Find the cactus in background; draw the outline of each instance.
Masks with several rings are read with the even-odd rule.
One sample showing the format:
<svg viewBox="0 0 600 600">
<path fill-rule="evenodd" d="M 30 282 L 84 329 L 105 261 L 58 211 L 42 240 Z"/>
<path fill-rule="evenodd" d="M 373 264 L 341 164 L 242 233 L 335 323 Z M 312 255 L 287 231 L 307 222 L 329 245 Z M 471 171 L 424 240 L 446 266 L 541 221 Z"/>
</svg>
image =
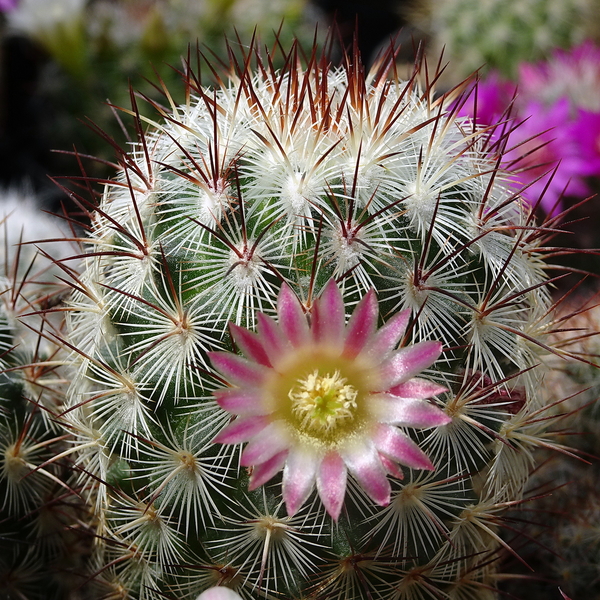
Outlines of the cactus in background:
<svg viewBox="0 0 600 600">
<path fill-rule="evenodd" d="M 546 406 L 539 393 L 551 305 L 542 258 L 544 230 L 536 227 L 528 208 L 496 168 L 499 143 L 458 116 L 450 97 L 435 98 L 432 86 L 416 71 L 411 81 L 398 81 L 389 55 L 366 76 L 356 55 L 338 70 L 314 52 L 303 67 L 294 47 L 280 72 L 254 51 L 243 55 L 215 89 L 204 88 L 191 70 L 187 72 L 188 101 L 167 111 L 144 132 L 136 103 L 131 107 L 139 138 L 129 152 L 119 151 L 120 172 L 106 187 L 92 220 L 80 277 L 75 278 L 67 321 L 75 371 L 62 421 L 81 449 L 73 458 L 80 474 L 79 485 L 94 514 L 97 537 L 89 573 L 101 598 L 194 598 L 215 584 L 232 588 L 244 598 L 492 598 L 496 580 L 495 557 L 504 544 L 497 531 L 507 506 L 520 501 L 537 445 L 548 446 Z"/>
<path fill-rule="evenodd" d="M 528 484 L 527 494 L 535 498 L 513 516 L 528 525 L 524 532 L 529 540 L 520 549 L 520 554 L 536 571 L 539 577 L 506 583 L 507 592 L 533 599 L 560 598 L 556 590 L 557 585 L 570 597 L 596 597 L 600 591 L 598 576 L 600 545 L 600 508 L 597 491 L 599 467 L 597 458 L 600 454 L 600 414 L 597 400 L 600 389 L 600 307 L 597 294 L 577 293 L 570 295 L 556 316 L 558 328 L 551 341 L 555 348 L 568 349 L 573 358 L 567 361 L 549 357 L 547 363 L 549 368 L 544 389 L 550 403 L 560 403 L 561 411 L 568 414 L 560 422 L 555 434 L 557 441 L 569 447 L 569 453 L 550 453 L 544 450 L 538 451 L 536 458 L 540 465 Z"/>
<path fill-rule="evenodd" d="M 85 540 L 77 532 L 88 511 L 69 484 L 72 478 L 70 464 L 56 458 L 69 449 L 68 436 L 55 421 L 63 408 L 66 380 L 61 370 L 66 355 L 52 339 L 63 334 L 60 313 L 43 316 L 40 312 L 56 304 L 68 288 L 54 277 L 57 270 L 51 259 L 30 243 L 45 237 L 64 238 L 59 222 L 43 214 L 25 193 L 3 192 L 0 213 L 0 364 L 0 585 L 2 598 L 57 599 L 68 597 L 69 590 L 78 586 L 83 581 L 74 574 L 83 571 L 86 551 Z M 58 258 L 74 252 L 67 242 L 45 246 Z"/>
<path fill-rule="evenodd" d="M 420 3 L 416 3 L 411 16 L 409 7 L 409 19 L 430 36 L 437 51 L 443 50 L 445 59 L 451 61 L 453 76 L 461 78 L 482 67 L 498 69 L 504 76 L 515 77 L 520 62 L 543 59 L 555 48 L 569 48 L 588 38 L 598 40 L 600 33 L 597 26 L 600 13 L 600 3 L 596 0 L 481 0 L 429 0 L 426 10 Z"/>
</svg>

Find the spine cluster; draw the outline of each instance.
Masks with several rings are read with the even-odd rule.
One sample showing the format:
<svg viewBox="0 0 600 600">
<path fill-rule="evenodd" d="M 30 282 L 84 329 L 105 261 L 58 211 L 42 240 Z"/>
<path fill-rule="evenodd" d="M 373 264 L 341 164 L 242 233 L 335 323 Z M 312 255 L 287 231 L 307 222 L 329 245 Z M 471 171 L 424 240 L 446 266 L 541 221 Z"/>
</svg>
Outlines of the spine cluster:
<svg viewBox="0 0 600 600">
<path fill-rule="evenodd" d="M 88 509 L 76 491 L 76 480 L 67 457 L 76 451 L 70 433 L 59 424 L 59 415 L 65 410 L 66 374 L 65 368 L 66 354 L 57 341 L 66 335 L 61 314 L 47 311 L 58 304 L 69 289 L 55 278 L 60 272 L 46 254 L 51 250 L 58 259 L 74 252 L 66 240 L 40 248 L 34 242 L 43 237 L 65 238 L 57 220 L 42 214 L 26 194 L 3 191 L 0 221 L 0 592 L 4 598 L 64 598 L 80 585 L 93 540 Z"/>
</svg>

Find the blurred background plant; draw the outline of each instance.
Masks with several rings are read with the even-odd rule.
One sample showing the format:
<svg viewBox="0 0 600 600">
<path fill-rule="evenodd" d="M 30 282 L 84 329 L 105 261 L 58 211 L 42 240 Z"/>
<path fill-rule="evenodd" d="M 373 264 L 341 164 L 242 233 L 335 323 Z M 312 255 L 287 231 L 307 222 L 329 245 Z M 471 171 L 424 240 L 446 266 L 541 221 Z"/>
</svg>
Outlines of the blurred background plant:
<svg viewBox="0 0 600 600">
<path fill-rule="evenodd" d="M 88 509 L 72 486 L 76 478 L 68 460 L 55 460 L 63 454 L 68 456 L 71 445 L 56 422 L 57 415 L 62 412 L 65 392 L 69 378 L 63 367 L 66 354 L 53 338 L 62 335 L 64 322 L 60 313 L 44 314 L 43 310 L 58 303 L 66 288 L 54 275 L 62 272 L 46 254 L 48 250 L 58 259 L 74 254 L 74 248 L 66 241 L 41 244 L 41 238 L 63 238 L 68 231 L 58 219 L 42 214 L 30 193 L 1 191 L 0 196 L 0 538 L 0 598 L 39 598 L 41 590 L 44 598 L 55 599 L 73 598 L 72 591 L 81 584 L 81 573 L 91 550 L 92 535 L 87 534 Z"/>
<path fill-rule="evenodd" d="M 497 69 L 506 77 L 516 77 L 521 62 L 545 59 L 555 48 L 571 48 L 587 39 L 600 40 L 600 0 L 415 0 L 401 3 L 408 20 L 422 36 L 429 40 L 430 52 L 438 54 L 443 53 L 452 66 L 446 76 L 456 82 L 483 66 L 486 70 Z"/>
<path fill-rule="evenodd" d="M 78 162 L 62 154 L 50 154 L 50 150 L 71 151 L 75 145 L 80 153 L 93 155 L 105 160 L 111 158 L 111 148 L 94 129 L 86 127 L 81 121 L 92 122 L 116 143 L 126 143 L 127 137 L 109 104 L 125 107 L 130 106 L 129 85 L 139 93 L 161 103 L 167 102 L 161 90 L 161 79 L 169 89 L 182 89 L 176 84 L 181 78 L 182 58 L 197 42 L 209 54 L 228 63 L 224 39 L 225 33 L 234 40 L 238 34 L 241 43 L 249 43 L 257 26 L 264 45 L 273 45 L 276 32 L 282 43 L 289 43 L 295 35 L 310 47 L 315 35 L 316 18 L 305 0 L 200 0 L 191 2 L 186 0 L 12 0 L 0 8 L 5 11 L 5 28 L 2 90 L 4 113 L 0 118 L 0 181 L 11 185 L 26 179 L 47 197 L 47 204 L 54 206 L 65 197 L 47 179 L 46 174 L 74 175 Z M 105 164 L 96 162 L 89 165 L 90 175 L 106 176 L 109 170 Z M 183 93 L 176 101 L 184 101 Z"/>
</svg>

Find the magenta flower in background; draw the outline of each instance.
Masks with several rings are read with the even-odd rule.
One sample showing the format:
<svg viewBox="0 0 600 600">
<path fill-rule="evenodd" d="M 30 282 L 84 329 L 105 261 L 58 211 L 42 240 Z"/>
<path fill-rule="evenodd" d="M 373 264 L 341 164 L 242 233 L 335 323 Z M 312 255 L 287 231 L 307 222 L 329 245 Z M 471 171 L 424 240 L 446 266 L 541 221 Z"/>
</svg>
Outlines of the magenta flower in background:
<svg viewBox="0 0 600 600">
<path fill-rule="evenodd" d="M 582 199 L 592 193 L 588 183 L 589 177 L 600 177 L 600 48 L 588 41 L 571 50 L 556 50 L 548 61 L 521 64 L 519 72 L 519 81 L 515 83 L 502 80 L 496 72 L 477 84 L 477 115 L 475 115 L 475 89 L 460 111 L 460 115 L 472 117 L 482 126 L 493 126 L 506 119 L 505 112 L 514 97 L 515 101 L 511 116 L 512 122 L 492 132 L 492 141 L 512 129 L 507 141 L 507 148 L 512 148 L 504 157 L 502 167 L 515 173 L 512 178 L 516 186 L 528 186 L 521 194 L 532 205 L 536 204 L 545 190 L 540 206 L 545 213 L 554 216 L 563 209 L 562 196 Z"/>
<path fill-rule="evenodd" d="M 471 91 L 466 101 L 459 111 L 459 115 L 473 117 L 479 124 L 486 125 L 495 125 L 503 118 L 502 116 L 511 102 L 516 92 L 516 84 L 508 81 L 503 81 L 497 72 L 493 72 L 484 80 L 479 80 Z"/>
<path fill-rule="evenodd" d="M 283 496 L 289 516 L 297 512 L 315 487 L 327 511 L 335 520 L 343 507 L 348 470 L 376 504 L 389 504 L 391 488 L 386 474 L 402 478 L 401 464 L 416 469 L 434 470 L 434 465 L 417 444 L 397 427 L 430 428 L 447 424 L 451 420 L 439 407 L 426 400 L 446 389 L 416 375 L 433 364 L 442 351 L 440 342 L 427 341 L 396 350 L 405 332 L 410 316 L 409 310 L 398 313 L 377 331 L 378 305 L 374 291 L 370 290 L 357 306 L 346 325 L 342 294 L 332 279 L 312 307 L 310 323 L 298 299 L 287 285 L 282 285 L 277 304 L 278 321 L 258 312 L 258 334 L 231 324 L 232 337 L 245 357 L 223 352 L 209 353 L 213 365 L 231 386 L 214 392 L 219 406 L 237 417 L 214 440 L 219 443 L 234 444 L 249 442 L 241 456 L 241 465 L 252 468 L 249 488 L 254 489 L 262 485 L 283 469 Z"/>
<path fill-rule="evenodd" d="M 581 157 L 585 162 L 588 171 L 587 175 L 598 177 L 600 176 L 600 112 L 592 112 L 584 110 L 579 110 L 577 118 L 573 124 L 572 131 L 572 135 L 577 141 Z M 598 91 L 600 97 L 600 87 Z"/>
<path fill-rule="evenodd" d="M 575 134 L 575 124 L 569 119 L 570 109 L 567 99 L 562 99 L 549 108 L 545 108 L 542 104 L 531 102 L 521 111 L 518 118 L 520 122 L 511 132 L 507 146 L 510 150 L 504 155 L 502 166 L 515 173 L 513 179 L 520 185 L 528 185 L 521 195 L 534 206 L 543 194 L 540 205 L 545 214 L 557 215 L 562 208 L 561 195 L 584 197 L 591 192 L 584 179 L 592 173 L 587 157 L 582 153 L 579 141 Z"/>
<path fill-rule="evenodd" d="M 521 65 L 519 84 L 503 81 L 496 72 L 479 82 L 461 109 L 460 115 L 472 117 L 482 126 L 496 125 L 507 118 L 505 112 L 515 97 L 515 104 L 511 116 L 511 123 L 492 132 L 492 141 L 512 129 L 507 141 L 507 148 L 512 148 L 504 157 L 502 167 L 514 173 L 515 188 L 526 186 L 521 195 L 532 205 L 536 205 L 544 192 L 539 205 L 543 212 L 555 216 L 563 209 L 562 197 L 584 198 L 592 193 L 588 183 L 588 177 L 600 176 L 600 49 L 589 41 L 572 51 L 558 50 L 548 62 Z M 475 115 L 475 94 L 477 98 L 477 114 Z"/>
</svg>

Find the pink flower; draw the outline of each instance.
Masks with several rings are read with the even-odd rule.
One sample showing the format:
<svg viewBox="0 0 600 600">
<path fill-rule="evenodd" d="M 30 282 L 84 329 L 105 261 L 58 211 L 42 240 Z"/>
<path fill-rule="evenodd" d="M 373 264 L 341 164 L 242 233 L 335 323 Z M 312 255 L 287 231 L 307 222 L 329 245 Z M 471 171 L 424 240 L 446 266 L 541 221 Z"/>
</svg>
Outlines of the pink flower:
<svg viewBox="0 0 600 600">
<path fill-rule="evenodd" d="M 245 357 L 223 352 L 210 353 L 211 362 L 231 386 L 214 392 L 219 406 L 237 417 L 214 439 L 217 443 L 234 444 L 249 441 L 241 456 L 241 465 L 252 468 L 250 490 L 261 486 L 283 469 L 283 496 L 289 516 L 296 514 L 315 487 L 328 513 L 337 521 L 343 504 L 348 470 L 376 504 L 387 505 L 390 500 L 390 485 L 387 474 L 402 478 L 401 464 L 417 469 L 433 470 L 434 466 L 420 447 L 396 426 L 427 428 L 445 425 L 451 420 L 443 411 L 425 399 L 445 391 L 442 386 L 414 376 L 433 364 L 442 351 L 440 342 L 427 341 L 396 350 L 410 318 L 410 311 L 399 312 L 377 331 L 378 305 L 374 291 L 370 290 L 357 306 L 346 325 L 343 297 L 332 279 L 315 302 L 308 320 L 298 299 L 287 285 L 282 285 L 277 304 L 278 322 L 262 313 L 257 314 L 258 334 L 231 324 L 232 337 Z"/>
<path fill-rule="evenodd" d="M 516 84 L 506 81 L 501 80 L 498 74 L 493 72 L 484 80 L 480 80 L 474 85 L 459 112 L 459 116 L 468 116 L 476 120 L 479 124 L 486 125 L 495 125 L 504 119 L 503 115 L 510 105 L 512 100 L 516 93 Z"/>
<path fill-rule="evenodd" d="M 547 109 L 538 103 L 532 102 L 523 108 L 519 116 L 520 123 L 510 134 L 508 145 L 511 149 L 504 155 L 502 166 L 510 171 L 516 171 L 514 178 L 519 185 L 528 185 L 521 195 L 533 206 L 544 193 L 540 204 L 543 211 L 553 216 L 561 209 L 561 195 L 584 197 L 590 191 L 585 181 L 585 177 L 589 174 L 590 170 L 586 157 L 582 155 L 578 140 L 574 131 L 574 125 L 569 116 L 570 110 L 567 100 L 563 99 Z M 555 167 L 557 172 L 550 173 Z"/>
<path fill-rule="evenodd" d="M 585 162 L 588 176 L 600 177 L 600 112 L 592 112 L 584 110 L 579 110 L 577 118 L 573 124 L 573 136 L 578 141 L 580 155 Z"/>
<path fill-rule="evenodd" d="M 587 41 L 570 50 L 557 49 L 548 61 L 533 64 L 525 63 L 519 66 L 519 83 L 520 101 L 524 104 L 533 100 L 540 101 L 548 106 L 560 99 L 565 98 L 569 100 L 572 110 L 579 108 L 595 112 L 600 111 L 600 48 L 591 41 Z"/>
<path fill-rule="evenodd" d="M 214 587 L 207 590 L 198 596 L 195 600 L 242 600 L 241 596 L 232 590 L 228 588 L 224 587 Z"/>
</svg>

